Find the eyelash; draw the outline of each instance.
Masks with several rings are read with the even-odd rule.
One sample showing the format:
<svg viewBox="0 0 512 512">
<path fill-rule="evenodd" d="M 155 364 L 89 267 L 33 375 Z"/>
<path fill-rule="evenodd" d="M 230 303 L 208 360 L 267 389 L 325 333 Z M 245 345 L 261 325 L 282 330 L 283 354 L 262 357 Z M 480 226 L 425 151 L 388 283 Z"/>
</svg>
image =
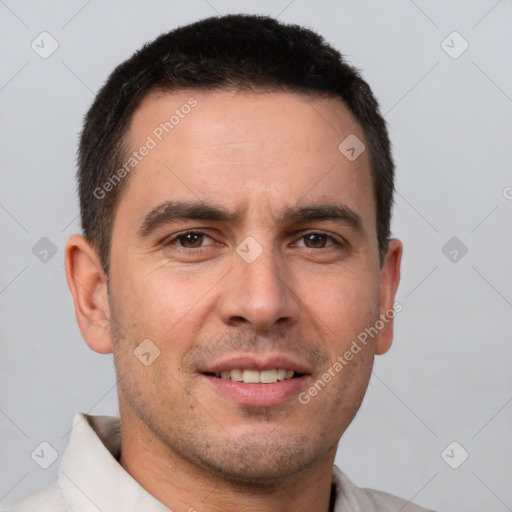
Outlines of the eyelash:
<svg viewBox="0 0 512 512">
<path fill-rule="evenodd" d="M 206 233 L 202 231 L 194 230 L 190 230 L 174 235 L 170 238 L 165 239 L 162 243 L 163 247 L 173 246 L 175 242 L 184 237 L 190 234 L 201 235 L 213 239 L 213 238 Z M 310 235 L 319 235 L 325 237 L 334 243 L 329 246 L 317 248 L 304 247 L 307 249 L 314 250 L 322 249 L 326 249 L 330 247 L 337 246 L 341 247 L 344 245 L 332 236 L 324 232 L 320 231 L 310 231 L 303 234 L 299 239 L 302 239 Z M 176 250 L 186 252 L 199 252 L 203 250 L 207 249 L 207 247 L 202 247 L 192 248 L 182 247 L 177 245 L 173 248 Z"/>
</svg>

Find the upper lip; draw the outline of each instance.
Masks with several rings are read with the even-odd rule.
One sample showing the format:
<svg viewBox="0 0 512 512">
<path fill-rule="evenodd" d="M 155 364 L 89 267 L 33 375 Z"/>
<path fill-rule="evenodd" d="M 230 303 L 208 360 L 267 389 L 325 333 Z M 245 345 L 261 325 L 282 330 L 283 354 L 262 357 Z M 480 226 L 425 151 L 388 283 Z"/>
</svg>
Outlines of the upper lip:
<svg viewBox="0 0 512 512">
<path fill-rule="evenodd" d="M 213 373 L 236 369 L 246 369 L 262 371 L 272 369 L 280 369 L 293 370 L 297 373 L 306 374 L 311 374 L 311 369 L 308 365 L 288 355 L 280 354 L 269 355 L 259 354 L 238 354 L 240 355 L 233 354 L 224 357 L 199 369 L 199 373 Z"/>
</svg>

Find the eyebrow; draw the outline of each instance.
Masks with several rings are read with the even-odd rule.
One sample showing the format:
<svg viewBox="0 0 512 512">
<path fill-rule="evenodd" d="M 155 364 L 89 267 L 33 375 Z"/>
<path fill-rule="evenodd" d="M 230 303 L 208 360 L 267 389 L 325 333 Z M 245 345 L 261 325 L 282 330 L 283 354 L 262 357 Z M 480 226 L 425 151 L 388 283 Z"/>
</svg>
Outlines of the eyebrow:
<svg viewBox="0 0 512 512">
<path fill-rule="evenodd" d="M 138 235 L 143 239 L 162 226 L 174 222 L 186 220 L 195 220 L 239 223 L 242 217 L 241 211 L 230 211 L 221 206 L 201 201 L 165 201 L 151 210 L 144 218 L 138 230 Z M 361 234 L 365 232 L 363 222 L 360 215 L 345 205 L 339 204 L 316 203 L 311 205 L 296 206 L 283 211 L 276 220 L 277 224 L 283 223 L 288 224 L 317 221 L 333 221 L 350 227 Z"/>
</svg>

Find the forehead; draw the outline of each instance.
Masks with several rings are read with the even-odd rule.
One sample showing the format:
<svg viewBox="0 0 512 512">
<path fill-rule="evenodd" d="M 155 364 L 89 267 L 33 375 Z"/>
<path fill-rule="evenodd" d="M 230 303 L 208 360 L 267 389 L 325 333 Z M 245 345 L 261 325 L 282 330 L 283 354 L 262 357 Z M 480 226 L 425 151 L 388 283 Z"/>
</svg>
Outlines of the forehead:
<svg viewBox="0 0 512 512">
<path fill-rule="evenodd" d="M 179 153 L 183 142 L 200 142 L 202 151 L 209 150 L 216 151 L 222 143 L 265 144 L 265 149 L 272 150 L 278 145 L 280 152 L 286 151 L 288 159 L 292 149 L 331 151 L 337 151 L 341 136 L 354 134 L 364 141 L 363 131 L 342 99 L 331 97 L 321 97 L 290 92 L 250 92 L 231 90 L 208 91 L 192 90 L 181 90 L 172 92 L 157 90 L 147 95 L 134 113 L 128 135 L 128 141 L 135 147 L 148 134 L 160 145 L 174 146 L 175 153 Z M 191 150 L 194 144 L 187 144 L 187 151 Z M 278 131 L 280 137 L 274 138 Z"/>
<path fill-rule="evenodd" d="M 182 90 L 172 92 L 156 91 L 149 94 L 135 112 L 126 139 L 128 152 L 138 151 L 139 155 L 120 203 L 120 208 L 129 197 L 130 209 L 141 214 L 172 198 L 211 200 L 231 205 L 236 210 L 251 209 L 263 213 L 267 211 L 276 212 L 285 207 L 291 207 L 309 198 L 313 201 L 340 199 L 371 219 L 373 215 L 373 192 L 368 151 L 364 151 L 353 161 L 342 152 L 346 140 L 366 145 L 363 131 L 343 102 L 335 98 L 321 98 L 289 92 L 255 92 Z"/>
</svg>

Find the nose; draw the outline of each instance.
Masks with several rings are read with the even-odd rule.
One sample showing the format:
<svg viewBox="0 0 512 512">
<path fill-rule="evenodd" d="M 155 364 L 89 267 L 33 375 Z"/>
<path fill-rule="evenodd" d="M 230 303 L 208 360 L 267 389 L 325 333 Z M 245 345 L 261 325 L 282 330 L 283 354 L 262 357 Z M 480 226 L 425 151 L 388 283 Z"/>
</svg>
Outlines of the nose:
<svg viewBox="0 0 512 512">
<path fill-rule="evenodd" d="M 291 273 L 287 267 L 283 258 L 276 256 L 271 248 L 262 248 L 263 252 L 253 261 L 246 260 L 237 253 L 233 255 L 234 268 L 226 277 L 222 294 L 219 301 L 220 315 L 223 322 L 228 326 L 249 327 L 258 332 L 269 332 L 273 330 L 291 326 L 298 321 L 300 308 L 300 304 Z"/>
</svg>

